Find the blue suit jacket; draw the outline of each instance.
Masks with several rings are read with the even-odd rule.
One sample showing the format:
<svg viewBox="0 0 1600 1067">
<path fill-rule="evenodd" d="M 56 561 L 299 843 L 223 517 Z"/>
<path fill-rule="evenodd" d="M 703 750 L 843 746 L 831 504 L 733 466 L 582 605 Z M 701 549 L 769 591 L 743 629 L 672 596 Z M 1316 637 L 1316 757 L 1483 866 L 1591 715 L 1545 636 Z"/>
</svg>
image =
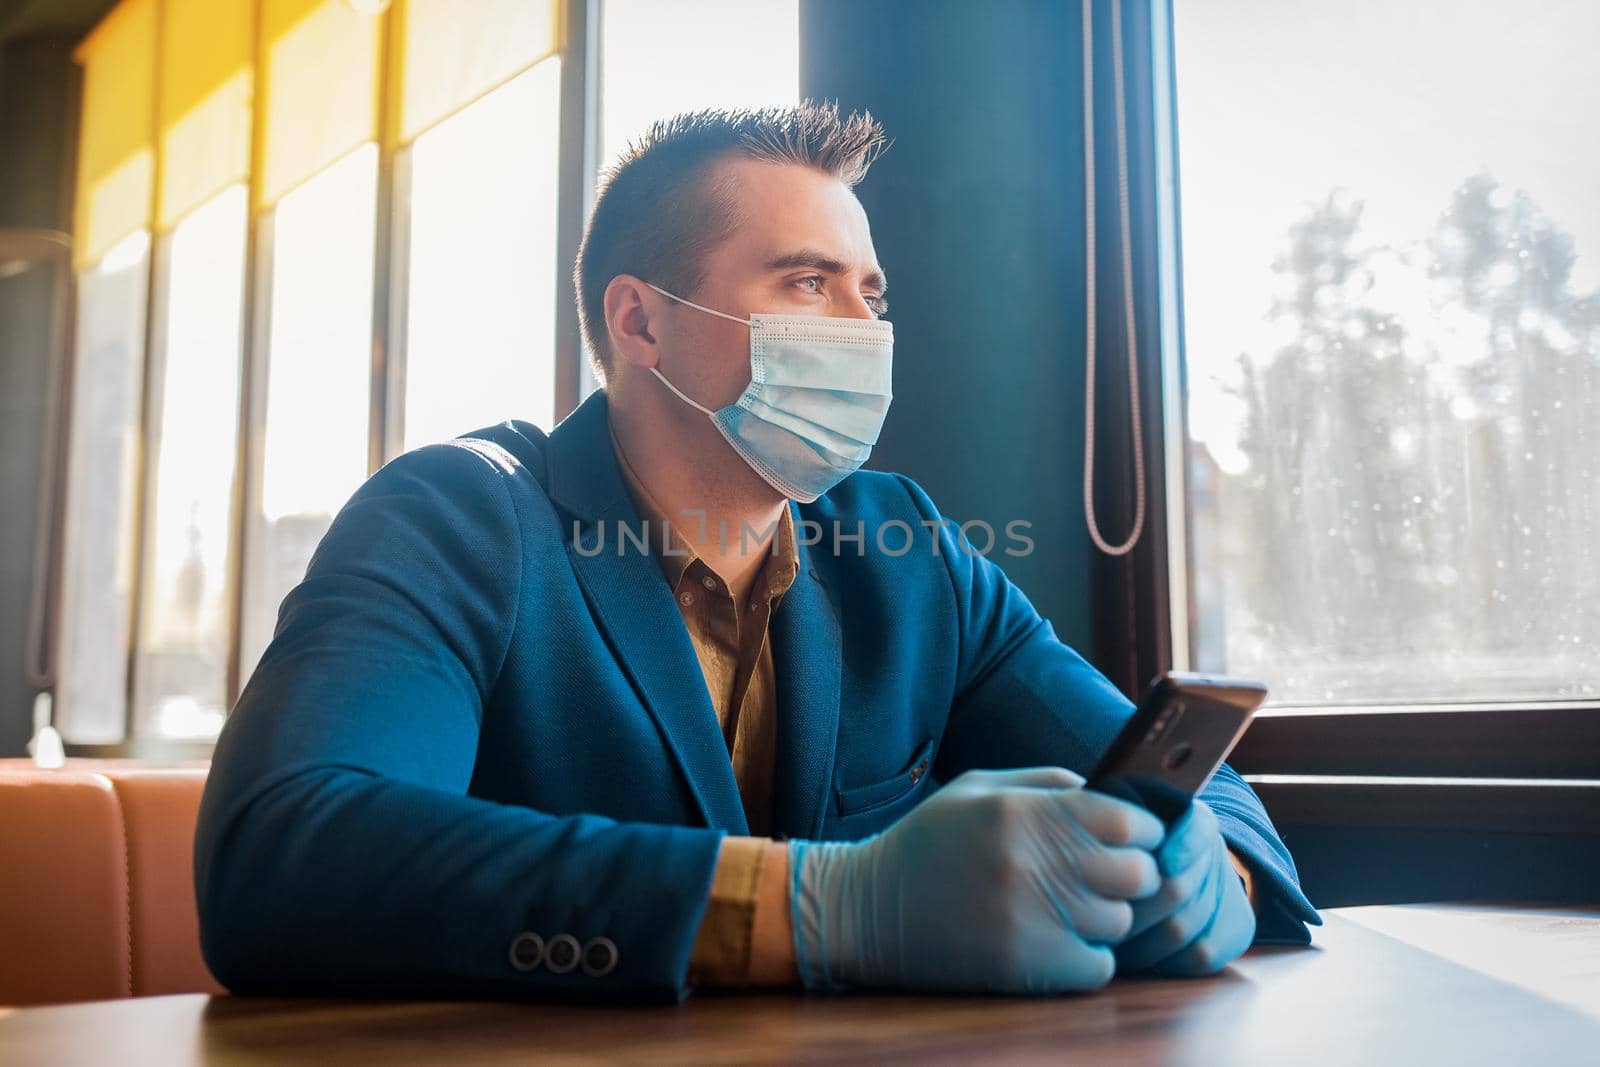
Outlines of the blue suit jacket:
<svg viewBox="0 0 1600 1067">
<path fill-rule="evenodd" d="M 616 551 L 616 523 L 639 524 L 608 439 L 605 395 L 596 393 L 550 434 L 516 420 L 401 455 L 372 476 L 340 511 L 281 610 L 275 636 L 220 733 L 196 828 L 195 875 L 204 957 L 218 980 L 237 992 L 680 999 L 722 836 L 748 832 L 729 756 L 687 632 L 656 559 L 632 546 Z M 799 575 L 771 619 L 779 713 L 773 828 L 792 838 L 851 840 L 882 830 L 962 770 L 1058 764 L 1087 774 L 1133 707 L 1055 633 L 994 562 L 960 547 L 920 487 L 902 475 L 861 471 L 794 515 L 828 531 L 821 544 L 801 548 Z M 1253 864 L 1262 898 L 1259 940 L 1309 941 L 1304 921 L 1320 921 L 1299 888 L 1292 861 L 1251 788 L 1225 766 L 1204 791 L 1230 844 Z M 513 967 L 509 948 L 521 932 L 612 940 L 617 962 L 605 975 Z M 894 557 L 877 550 L 874 530 L 896 519 L 916 534 L 914 548 Z M 867 536 L 832 552 L 833 521 Z M 606 524 L 605 551 L 594 553 L 598 521 Z M 905 539 L 898 527 L 884 536 L 891 551 Z"/>
</svg>

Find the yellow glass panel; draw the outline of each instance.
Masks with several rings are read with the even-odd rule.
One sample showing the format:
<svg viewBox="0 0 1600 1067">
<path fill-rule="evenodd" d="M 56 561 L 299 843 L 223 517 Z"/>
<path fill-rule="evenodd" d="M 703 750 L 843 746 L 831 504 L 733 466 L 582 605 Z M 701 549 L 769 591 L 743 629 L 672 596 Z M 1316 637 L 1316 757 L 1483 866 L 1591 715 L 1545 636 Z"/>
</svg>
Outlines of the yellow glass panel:
<svg viewBox="0 0 1600 1067">
<path fill-rule="evenodd" d="M 400 135 L 402 143 L 410 143 L 418 134 L 557 50 L 557 7 L 553 0 L 481 0 L 466 6 L 455 0 L 403 0 L 404 56 Z"/>
<path fill-rule="evenodd" d="M 123 0 L 78 47 L 74 57 L 84 66 L 83 119 L 81 123 L 75 227 L 75 261 L 80 268 L 90 266 L 119 240 L 149 225 L 154 175 L 153 128 L 157 10 L 155 0 Z"/>
<path fill-rule="evenodd" d="M 162 167 L 159 226 L 168 230 L 186 213 L 227 186 L 245 180 L 249 167 L 252 67 L 252 3 L 248 0 L 164 0 L 161 24 L 161 57 L 160 100 Z"/>
<path fill-rule="evenodd" d="M 265 93 L 265 133 L 258 209 L 271 206 L 285 193 L 359 145 L 376 137 L 377 110 L 383 16 L 359 14 L 344 0 L 261 0 L 262 63 L 260 91 Z"/>
</svg>

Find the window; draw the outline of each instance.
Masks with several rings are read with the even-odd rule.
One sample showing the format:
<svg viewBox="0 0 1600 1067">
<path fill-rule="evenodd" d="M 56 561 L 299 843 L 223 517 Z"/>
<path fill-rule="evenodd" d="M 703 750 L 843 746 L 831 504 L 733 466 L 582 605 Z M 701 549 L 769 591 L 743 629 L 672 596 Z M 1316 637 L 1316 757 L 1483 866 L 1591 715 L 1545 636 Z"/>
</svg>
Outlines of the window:
<svg viewBox="0 0 1600 1067">
<path fill-rule="evenodd" d="M 1173 31 L 1182 173 L 1182 232 L 1197 668 L 1262 677 L 1290 705 L 1600 698 L 1600 315 L 1600 150 L 1591 126 L 1599 97 L 1587 44 L 1600 37 L 1600 8 L 1547 0 L 1516 5 L 1480 0 L 1441 4 L 1176 4 Z"/>
<path fill-rule="evenodd" d="M 410 233 L 404 352 L 404 448 L 443 440 L 510 418 L 524 419 L 549 429 L 555 420 L 555 318 L 557 293 L 556 226 L 560 59 L 552 56 L 420 136 L 410 150 Z"/>
<path fill-rule="evenodd" d="M 274 632 L 281 599 L 301 580 L 314 549 L 341 506 L 367 476 L 372 299 L 377 160 L 376 145 L 367 144 L 284 196 L 272 212 L 270 313 L 265 356 L 265 398 L 259 491 L 246 538 L 240 672 L 247 679 Z"/>
<path fill-rule="evenodd" d="M 799 100 L 799 29 L 797 0 L 604 0 L 601 66 L 600 164 L 608 165 L 656 119 L 696 108 L 791 106 Z"/>
<path fill-rule="evenodd" d="M 167 239 L 160 328 L 149 435 L 148 503 L 144 537 L 143 584 L 134 671 L 134 732 L 172 739 L 214 738 L 228 706 L 227 671 L 231 637 L 229 600 L 240 381 L 240 339 L 246 232 L 246 189 L 235 184 L 184 217 Z"/>
<path fill-rule="evenodd" d="M 133 517 L 137 490 L 149 234 L 141 229 L 112 248 L 96 266 L 79 274 L 77 294 L 77 373 L 73 375 L 63 534 L 56 720 L 66 741 L 80 743 L 116 743 L 124 739 L 128 648 L 133 586 Z"/>
</svg>

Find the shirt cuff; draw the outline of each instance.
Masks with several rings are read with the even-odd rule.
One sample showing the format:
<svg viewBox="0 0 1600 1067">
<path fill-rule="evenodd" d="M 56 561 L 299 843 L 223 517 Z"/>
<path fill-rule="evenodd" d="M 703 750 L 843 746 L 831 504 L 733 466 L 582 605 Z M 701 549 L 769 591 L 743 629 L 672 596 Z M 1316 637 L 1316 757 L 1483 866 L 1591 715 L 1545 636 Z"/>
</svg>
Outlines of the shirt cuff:
<svg viewBox="0 0 1600 1067">
<path fill-rule="evenodd" d="M 727 835 L 722 839 L 708 905 L 692 949 L 688 974 L 688 984 L 724 987 L 787 984 L 795 980 L 792 928 L 788 913 L 787 844 L 768 838 Z"/>
</svg>

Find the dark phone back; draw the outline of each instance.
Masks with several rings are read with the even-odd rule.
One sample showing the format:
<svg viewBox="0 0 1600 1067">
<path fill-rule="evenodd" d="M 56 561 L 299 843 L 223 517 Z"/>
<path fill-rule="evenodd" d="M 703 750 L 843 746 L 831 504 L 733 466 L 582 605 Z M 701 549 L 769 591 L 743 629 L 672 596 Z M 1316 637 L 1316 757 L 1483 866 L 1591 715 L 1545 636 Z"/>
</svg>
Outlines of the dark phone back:
<svg viewBox="0 0 1600 1067">
<path fill-rule="evenodd" d="M 1134 714 L 1115 739 L 1087 782 L 1088 787 L 1140 804 L 1170 824 L 1186 810 L 1192 797 L 1202 788 L 1241 737 L 1255 709 L 1263 702 L 1268 692 L 1262 684 L 1244 679 L 1171 671 L 1154 682 Z"/>
</svg>

